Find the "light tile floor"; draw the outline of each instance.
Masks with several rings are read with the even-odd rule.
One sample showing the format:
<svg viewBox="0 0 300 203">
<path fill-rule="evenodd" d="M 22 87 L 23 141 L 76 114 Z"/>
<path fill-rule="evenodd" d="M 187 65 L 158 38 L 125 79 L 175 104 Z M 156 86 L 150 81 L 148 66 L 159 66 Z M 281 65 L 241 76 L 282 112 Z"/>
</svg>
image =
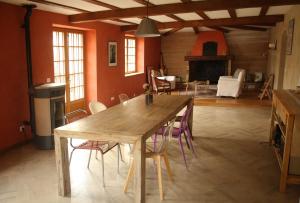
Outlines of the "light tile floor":
<svg viewBox="0 0 300 203">
<path fill-rule="evenodd" d="M 186 170 L 176 140 L 171 143 L 169 150 L 171 165 L 175 178 L 175 183 L 170 183 L 163 169 L 163 181 L 165 196 L 164 202 L 184 203 L 201 202 L 263 202 L 277 202 L 282 203 L 299 201 L 300 187 L 295 185 L 289 186 L 286 193 L 282 194 L 278 192 L 279 176 L 279 169 L 271 149 L 267 143 L 268 137 L 270 108 L 235 108 L 213 107 L 194 107 L 194 128 L 193 133 L 195 137 L 194 144 L 197 154 L 197 158 L 193 157 L 192 153 L 186 149 L 188 160 L 189 170 Z M 133 202 L 133 193 L 131 184 L 128 194 L 124 194 L 122 190 L 128 167 L 128 155 L 125 163 L 121 163 L 120 174 L 117 173 L 117 165 L 116 150 L 105 156 L 105 181 L 107 186 L 103 188 L 101 182 L 101 162 L 92 157 L 90 171 L 86 167 L 89 152 L 75 151 L 71 166 L 72 196 L 64 198 L 58 196 L 54 151 L 39 151 L 30 144 L 10 152 L 0 157 L 0 203 L 20 202 L 67 203 L 89 203 L 95 202 L 99 203 Z M 146 201 L 152 203 L 160 202 L 156 176 L 152 161 L 147 162 Z"/>
</svg>

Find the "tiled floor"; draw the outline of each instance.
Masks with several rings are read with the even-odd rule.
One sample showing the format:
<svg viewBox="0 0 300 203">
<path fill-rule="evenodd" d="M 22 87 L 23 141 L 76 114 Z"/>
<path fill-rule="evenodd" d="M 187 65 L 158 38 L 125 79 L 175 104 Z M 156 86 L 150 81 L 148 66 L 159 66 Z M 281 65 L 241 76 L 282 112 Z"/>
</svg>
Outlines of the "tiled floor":
<svg viewBox="0 0 300 203">
<path fill-rule="evenodd" d="M 271 149 L 266 142 L 268 138 L 270 108 L 242 108 L 214 107 L 195 107 L 194 114 L 194 145 L 197 151 L 197 159 L 186 148 L 188 160 L 189 170 L 185 169 L 176 139 L 171 143 L 169 150 L 171 165 L 175 178 L 175 182 L 171 183 L 163 170 L 163 181 L 165 196 L 164 202 L 188 203 L 197 202 L 264 202 L 283 202 L 299 202 L 300 186 L 289 186 L 286 193 L 282 194 L 278 192 L 279 174 L 279 169 Z M 64 198 L 58 196 L 54 151 L 44 151 L 36 150 L 31 144 L 23 147 L 10 152 L 0 158 L 0 202 L 28 202 L 32 203 L 36 202 L 51 203 L 61 202 L 72 203 L 106 202 L 110 203 L 121 202 L 133 202 L 133 193 L 131 184 L 128 194 L 124 194 L 122 190 L 128 167 L 128 159 L 121 165 L 120 174 L 117 173 L 117 162 L 116 151 L 105 155 L 105 179 L 107 187 L 103 188 L 101 182 L 101 162 L 92 157 L 90 171 L 86 167 L 88 156 L 87 152 L 75 152 L 71 166 L 72 196 Z M 152 161 L 147 162 L 146 201 L 153 203 L 160 202 L 156 176 Z"/>
</svg>

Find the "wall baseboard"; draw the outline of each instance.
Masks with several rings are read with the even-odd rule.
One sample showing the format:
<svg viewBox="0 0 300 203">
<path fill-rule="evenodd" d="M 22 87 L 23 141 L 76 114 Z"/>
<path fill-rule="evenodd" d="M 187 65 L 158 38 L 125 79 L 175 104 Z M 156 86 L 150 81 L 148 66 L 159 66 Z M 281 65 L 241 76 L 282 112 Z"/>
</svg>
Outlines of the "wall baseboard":
<svg viewBox="0 0 300 203">
<path fill-rule="evenodd" d="M 0 156 L 5 154 L 15 149 L 19 148 L 32 142 L 34 140 L 31 138 L 26 140 L 25 140 L 21 142 L 15 144 L 9 147 L 4 149 L 0 149 Z"/>
</svg>

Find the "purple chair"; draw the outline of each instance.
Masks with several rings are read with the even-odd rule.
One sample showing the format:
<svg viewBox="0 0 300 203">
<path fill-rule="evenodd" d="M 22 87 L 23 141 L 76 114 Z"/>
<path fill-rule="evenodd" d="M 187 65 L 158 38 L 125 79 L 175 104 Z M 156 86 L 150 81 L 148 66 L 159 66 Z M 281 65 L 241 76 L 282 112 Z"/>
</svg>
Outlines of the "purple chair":
<svg viewBox="0 0 300 203">
<path fill-rule="evenodd" d="M 185 136 L 188 147 L 189 148 L 191 148 L 194 155 L 196 156 L 196 154 L 194 148 L 192 144 L 192 135 L 189 128 L 188 124 L 188 120 L 192 110 L 193 110 L 193 105 L 190 106 L 189 105 L 181 118 L 180 122 L 180 126 L 178 128 L 176 127 L 173 128 L 172 136 L 173 138 L 177 138 L 180 146 L 181 152 L 183 156 L 186 168 L 187 168 L 187 164 L 184 150 L 182 140 L 182 133 Z M 164 128 L 162 128 L 155 134 L 154 139 L 154 149 L 157 138 L 157 134 L 162 135 L 164 132 Z"/>
</svg>

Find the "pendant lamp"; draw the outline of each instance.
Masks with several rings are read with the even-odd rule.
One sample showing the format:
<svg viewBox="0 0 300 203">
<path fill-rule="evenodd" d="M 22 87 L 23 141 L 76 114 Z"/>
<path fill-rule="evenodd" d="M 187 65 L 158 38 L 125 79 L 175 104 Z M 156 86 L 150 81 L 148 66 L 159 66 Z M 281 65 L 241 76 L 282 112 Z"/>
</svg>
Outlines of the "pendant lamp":
<svg viewBox="0 0 300 203">
<path fill-rule="evenodd" d="M 156 37 L 160 36 L 160 34 L 158 30 L 154 21 L 148 17 L 148 8 L 149 0 L 148 0 L 147 5 L 147 16 L 143 18 L 137 29 L 136 34 L 137 37 Z"/>
</svg>

